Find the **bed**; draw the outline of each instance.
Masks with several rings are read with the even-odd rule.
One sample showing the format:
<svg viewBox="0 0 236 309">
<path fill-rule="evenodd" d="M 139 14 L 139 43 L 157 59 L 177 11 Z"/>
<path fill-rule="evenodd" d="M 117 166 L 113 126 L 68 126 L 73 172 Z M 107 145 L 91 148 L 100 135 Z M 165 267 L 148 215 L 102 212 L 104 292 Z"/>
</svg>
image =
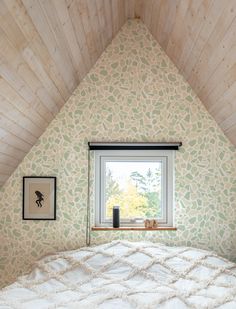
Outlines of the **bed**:
<svg viewBox="0 0 236 309">
<path fill-rule="evenodd" d="M 143 308 L 167 308 L 172 309 L 195 308 L 213 308 L 236 309 L 236 264 L 222 258 L 211 252 L 187 247 L 171 247 L 156 243 L 144 242 L 115 241 L 110 243 L 93 247 L 87 247 L 72 251 L 63 252 L 48 256 L 38 261 L 30 274 L 21 277 L 13 284 L 0 291 L 0 309 L 36 309 L 101 308 L 118 309 Z"/>
</svg>

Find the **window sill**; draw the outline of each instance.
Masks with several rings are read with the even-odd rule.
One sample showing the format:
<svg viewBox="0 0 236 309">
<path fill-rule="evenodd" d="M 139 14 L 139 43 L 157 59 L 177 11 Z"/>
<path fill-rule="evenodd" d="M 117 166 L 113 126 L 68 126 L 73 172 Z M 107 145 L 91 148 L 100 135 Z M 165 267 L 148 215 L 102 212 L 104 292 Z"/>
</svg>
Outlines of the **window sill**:
<svg viewBox="0 0 236 309">
<path fill-rule="evenodd" d="M 159 231 L 166 230 L 176 231 L 178 229 L 175 227 L 160 227 L 154 228 L 136 227 L 121 227 L 117 228 L 109 227 L 91 227 L 92 231 L 112 231 L 110 230 L 119 231 L 131 230 L 134 231 L 154 231 L 161 230 Z"/>
</svg>

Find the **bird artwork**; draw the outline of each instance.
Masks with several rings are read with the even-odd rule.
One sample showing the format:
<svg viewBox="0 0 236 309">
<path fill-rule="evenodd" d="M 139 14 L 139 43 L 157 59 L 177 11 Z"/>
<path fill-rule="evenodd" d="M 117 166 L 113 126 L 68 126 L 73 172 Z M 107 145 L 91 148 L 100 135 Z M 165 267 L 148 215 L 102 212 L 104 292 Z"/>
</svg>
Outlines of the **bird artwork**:
<svg viewBox="0 0 236 309">
<path fill-rule="evenodd" d="M 41 208 L 43 206 L 42 203 L 44 200 L 43 196 L 45 196 L 39 191 L 35 191 L 36 197 L 37 195 L 37 200 L 35 201 L 37 205 L 37 206 Z"/>
</svg>

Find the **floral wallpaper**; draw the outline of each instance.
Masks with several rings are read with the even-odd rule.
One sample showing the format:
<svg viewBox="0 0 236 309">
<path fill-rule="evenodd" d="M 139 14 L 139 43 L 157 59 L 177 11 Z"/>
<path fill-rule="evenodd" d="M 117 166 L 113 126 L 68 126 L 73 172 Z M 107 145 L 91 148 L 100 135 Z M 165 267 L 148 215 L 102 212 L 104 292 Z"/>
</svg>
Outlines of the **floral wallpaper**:
<svg viewBox="0 0 236 309">
<path fill-rule="evenodd" d="M 29 271 L 35 261 L 45 255 L 58 251 L 77 248 L 85 245 L 87 192 L 87 141 L 182 141 L 183 145 L 176 155 L 176 189 L 175 224 L 178 231 L 154 231 L 150 232 L 129 231 L 97 231 L 91 233 L 91 243 L 96 244 L 115 239 L 146 240 L 161 242 L 173 245 L 184 245 L 210 249 L 232 260 L 236 260 L 236 150 L 225 137 L 200 101 L 141 21 L 133 20 L 127 22 L 65 105 L 1 190 L 0 195 L 0 285 L 3 286 L 15 280 L 17 276 Z M 28 175 L 57 176 L 57 221 L 22 221 L 22 177 Z"/>
</svg>

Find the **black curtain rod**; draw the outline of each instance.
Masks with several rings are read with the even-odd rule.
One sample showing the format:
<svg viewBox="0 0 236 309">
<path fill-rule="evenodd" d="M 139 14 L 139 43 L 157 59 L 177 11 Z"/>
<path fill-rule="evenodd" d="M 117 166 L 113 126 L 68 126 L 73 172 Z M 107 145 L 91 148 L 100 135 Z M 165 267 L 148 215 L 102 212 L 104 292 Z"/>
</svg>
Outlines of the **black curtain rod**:
<svg viewBox="0 0 236 309">
<path fill-rule="evenodd" d="M 167 142 L 147 143 L 116 143 L 110 142 L 112 143 L 94 142 L 88 142 L 89 151 L 90 150 L 179 150 L 179 147 L 182 146 L 182 142 L 171 142 L 167 143 Z"/>
</svg>

